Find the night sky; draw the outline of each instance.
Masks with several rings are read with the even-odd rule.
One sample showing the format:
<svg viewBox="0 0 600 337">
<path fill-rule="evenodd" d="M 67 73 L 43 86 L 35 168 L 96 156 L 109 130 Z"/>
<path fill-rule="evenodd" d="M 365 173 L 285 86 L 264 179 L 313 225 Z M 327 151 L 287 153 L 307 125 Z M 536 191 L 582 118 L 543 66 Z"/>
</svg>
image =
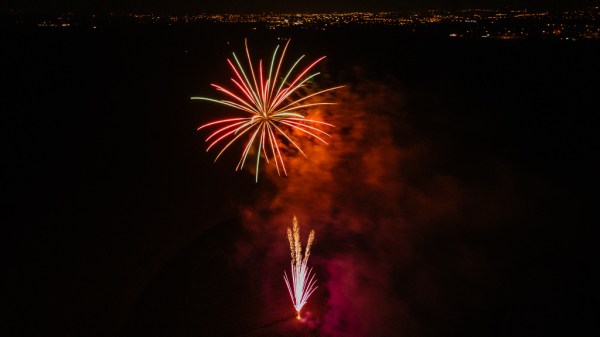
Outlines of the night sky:
<svg viewBox="0 0 600 337">
<path fill-rule="evenodd" d="M 340 11 L 388 11 L 414 9 L 446 9 L 469 8 L 502 8 L 506 7 L 527 8 L 568 8 L 585 6 L 598 1 L 588 0 L 565 1 L 555 0 L 534 0 L 530 1 L 508 0 L 391 0 L 365 1 L 360 0 L 348 1 L 324 0 L 314 0 L 302 1 L 298 0 L 284 1 L 271 0 L 259 1 L 229 0 L 224 1 L 208 0 L 174 0 L 170 1 L 160 0 L 141 1 L 137 0 L 117 0 L 107 1 L 93 0 L 89 1 L 77 0 L 52 0 L 48 1 L 30 0 L 9 0 L 3 2 L 2 8 L 8 9 L 13 8 L 37 12 L 66 10 L 77 11 L 114 11 L 118 12 L 139 11 L 155 11 L 178 14 L 183 13 L 216 12 L 259 12 L 278 11 L 285 12 L 308 11 L 317 12 Z"/>
<path fill-rule="evenodd" d="M 57 27 L 7 25 L 0 38 L 6 88 L 0 92 L 3 210 L 0 214 L 4 303 L 9 309 L 2 336 L 157 336 L 498 337 L 565 336 L 598 335 L 597 246 L 600 133 L 597 126 L 600 44 L 596 41 L 460 39 L 420 34 L 383 26 L 345 26 L 322 30 L 293 27 L 273 30 L 246 24 L 195 23 L 175 25 L 114 23 L 110 25 Z M 264 164 L 257 183 L 252 166 L 234 170 L 244 144 L 235 145 L 215 163 L 216 151 L 205 152 L 207 132 L 195 128 L 236 112 L 209 102 L 189 99 L 194 96 L 222 97 L 210 84 L 233 86 L 226 59 L 233 51 L 242 56 L 245 38 L 256 58 L 269 58 L 275 45 L 291 40 L 285 67 L 304 54 L 303 66 L 325 54 L 326 59 L 314 69 L 321 74 L 306 85 L 306 93 L 338 85 L 345 88 L 324 94 L 325 99 L 338 105 L 310 107 L 305 115 L 331 122 L 329 145 L 295 134 L 308 158 L 282 143 L 288 175 L 279 177 L 273 164 Z M 316 236 L 309 262 L 318 278 L 318 288 L 303 311 L 304 320 L 297 321 L 282 277 L 291 259 L 285 231 L 298 216 L 304 239 L 313 228 Z M 180 2 L 180 9 L 226 11 L 237 9 L 236 2 Z M 59 7 L 110 8 L 103 2 L 50 1 L 37 9 L 48 11 Z M 333 0 L 282 8 L 276 2 L 254 10 L 333 9 Z M 176 8 L 163 2 L 130 2 L 119 8 Z M 376 2 L 381 7 L 401 6 L 391 2 Z M 348 3 L 343 10 L 359 9 Z"/>
</svg>

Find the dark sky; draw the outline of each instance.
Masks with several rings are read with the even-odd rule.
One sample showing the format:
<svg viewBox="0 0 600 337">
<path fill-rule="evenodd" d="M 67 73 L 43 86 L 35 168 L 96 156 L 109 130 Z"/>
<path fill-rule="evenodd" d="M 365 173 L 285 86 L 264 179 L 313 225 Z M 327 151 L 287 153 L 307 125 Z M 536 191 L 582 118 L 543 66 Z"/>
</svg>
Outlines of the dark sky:
<svg viewBox="0 0 600 337">
<path fill-rule="evenodd" d="M 498 41 L 426 39 L 376 27 L 294 31 L 288 61 L 306 52 L 305 62 L 326 54 L 316 86 L 348 85 L 337 93 L 329 121 L 335 125 L 330 146 L 306 143 L 309 160 L 298 155 L 289 159 L 289 177 L 278 177 L 270 164 L 272 179 L 255 183 L 251 172 L 234 172 L 239 154 L 232 151 L 214 164 L 215 150 L 205 154 L 205 133 L 196 132 L 197 126 L 221 117 L 213 105 L 190 101 L 191 96 L 221 97 L 209 83 L 226 84 L 230 76 L 224 56 L 241 49 L 245 37 L 258 55 L 283 33 L 277 31 L 242 28 L 208 29 L 202 24 L 176 29 L 164 25 L 118 29 L 45 30 L 17 24 L 0 32 L 6 89 L 1 92 L 0 148 L 6 173 L 0 183 L 6 202 L 0 215 L 3 276 L 9 312 L 6 336 L 225 336 L 221 328 L 259 327 L 276 319 L 272 313 L 291 309 L 282 276 L 289 263 L 285 230 L 294 214 L 300 217 L 304 238 L 309 228 L 317 231 L 311 262 L 318 274 L 319 288 L 307 310 L 320 310 L 321 327 L 335 336 L 506 337 L 597 335 L 597 278 L 591 276 L 597 267 L 597 193 L 600 179 L 595 161 L 600 144 L 596 123 L 600 44 L 552 41 Z M 242 218 L 230 225 L 224 220 Z M 278 335 L 295 336 L 287 330 Z"/>
<path fill-rule="evenodd" d="M 235 0 L 226 0 L 222 1 L 212 0 L 113 0 L 106 1 L 97 0 L 8 0 L 0 8 L 14 8 L 23 10 L 46 11 L 66 10 L 81 11 L 156 11 L 177 13 L 220 12 L 252 12 L 275 11 L 289 12 L 302 11 L 314 11 L 318 12 L 368 10 L 378 11 L 412 9 L 442 8 L 446 9 L 463 8 L 499 8 L 508 7 L 549 8 L 577 7 L 584 6 L 599 2 L 594 0 L 575 0 L 571 1 L 551 0 L 533 0 L 529 1 L 511 0 L 377 0 L 373 1 L 349 0 L 344 1 L 332 0 L 265 0 L 257 1 Z"/>
</svg>

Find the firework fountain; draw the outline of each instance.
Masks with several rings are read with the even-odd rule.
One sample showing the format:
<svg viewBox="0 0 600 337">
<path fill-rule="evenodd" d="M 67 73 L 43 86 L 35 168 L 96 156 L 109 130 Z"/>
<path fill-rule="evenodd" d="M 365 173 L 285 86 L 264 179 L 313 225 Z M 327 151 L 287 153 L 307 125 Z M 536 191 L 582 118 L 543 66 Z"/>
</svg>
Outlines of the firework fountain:
<svg viewBox="0 0 600 337">
<path fill-rule="evenodd" d="M 305 55 L 300 57 L 285 73 L 282 68 L 283 60 L 289 44 L 289 39 L 278 58 L 279 45 L 275 49 L 268 70 L 261 59 L 256 66 L 253 63 L 246 40 L 245 47 L 248 70 L 245 70 L 236 54 L 232 53 L 234 61 L 226 59 L 235 76 L 231 80 L 236 88 L 231 90 L 216 84 L 211 85 L 226 95 L 228 99 L 215 99 L 204 97 L 190 97 L 194 99 L 209 101 L 224 105 L 239 111 L 244 112 L 244 116 L 214 121 L 200 126 L 198 130 L 214 126 L 219 128 L 206 138 L 206 142 L 210 141 L 207 151 L 220 143 L 226 143 L 217 155 L 215 161 L 234 143 L 244 135 L 247 140 L 235 170 L 242 169 L 249 154 L 256 146 L 256 180 L 257 182 L 261 155 L 268 162 L 272 159 L 275 163 L 278 174 L 287 175 L 280 144 L 282 140 L 307 157 L 290 133 L 290 129 L 313 137 L 326 144 L 324 137 L 331 137 L 319 127 L 325 126 L 333 127 L 333 125 L 323 121 L 311 119 L 300 113 L 304 109 L 315 106 L 335 104 L 336 103 L 312 101 L 318 96 L 326 92 L 341 88 L 342 86 L 334 87 L 307 94 L 299 94 L 299 90 L 320 73 L 308 74 L 325 56 L 317 59 L 293 77 L 293 72 Z"/>
<path fill-rule="evenodd" d="M 310 253 L 311 246 L 314 240 L 315 232 L 311 229 L 309 236 L 305 252 L 303 257 L 302 252 L 302 248 L 300 240 L 300 230 L 297 219 L 294 215 L 293 222 L 293 229 L 287 228 L 287 234 L 290 245 L 291 255 L 291 282 L 284 270 L 284 279 L 288 289 L 293 305 L 296 310 L 298 319 L 300 319 L 300 312 L 302 308 L 307 302 L 308 299 L 317 288 L 315 276 L 311 268 L 307 268 L 307 263 Z"/>
</svg>

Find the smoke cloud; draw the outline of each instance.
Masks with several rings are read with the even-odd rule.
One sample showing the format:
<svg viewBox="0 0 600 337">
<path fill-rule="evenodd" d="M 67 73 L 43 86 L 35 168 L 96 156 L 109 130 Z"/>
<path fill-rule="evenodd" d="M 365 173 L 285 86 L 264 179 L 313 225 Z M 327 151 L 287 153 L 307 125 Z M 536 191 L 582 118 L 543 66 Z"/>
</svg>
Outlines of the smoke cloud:
<svg viewBox="0 0 600 337">
<path fill-rule="evenodd" d="M 273 164 L 266 166 L 269 187 L 250 205 L 242 206 L 243 222 L 250 239 L 238 243 L 238 258 L 240 262 L 260 256 L 266 274 L 281 274 L 290 256 L 284 230 L 291 225 L 293 215 L 297 215 L 305 239 L 310 229 L 316 229 L 316 237 L 309 265 L 314 267 L 319 279 L 319 288 L 306 306 L 308 320 L 315 333 L 324 336 L 349 336 L 431 335 L 437 333 L 427 326 L 428 321 L 452 312 L 453 306 L 476 305 L 481 292 L 460 292 L 460 299 L 444 285 L 445 274 L 478 283 L 482 263 L 473 252 L 458 239 L 452 244 L 435 245 L 438 236 L 453 235 L 453 231 L 474 223 L 480 224 L 493 217 L 495 211 L 492 204 L 511 193 L 509 180 L 501 172 L 492 179 L 492 192 L 482 199 L 464 179 L 439 171 L 440 158 L 447 158 L 432 151 L 432 141 L 426 139 L 411 125 L 410 115 L 405 109 L 405 99 L 398 85 L 364 81 L 332 93 L 328 100 L 340 104 L 307 112 L 311 118 L 327 120 L 336 126 L 328 131 L 332 136 L 328 146 L 308 137 L 302 137 L 301 147 L 309 158 L 304 158 L 291 148 L 285 148 L 288 177 L 278 177 Z M 283 287 L 283 281 L 275 277 L 265 287 Z M 468 212 L 470 220 L 462 222 Z"/>
</svg>

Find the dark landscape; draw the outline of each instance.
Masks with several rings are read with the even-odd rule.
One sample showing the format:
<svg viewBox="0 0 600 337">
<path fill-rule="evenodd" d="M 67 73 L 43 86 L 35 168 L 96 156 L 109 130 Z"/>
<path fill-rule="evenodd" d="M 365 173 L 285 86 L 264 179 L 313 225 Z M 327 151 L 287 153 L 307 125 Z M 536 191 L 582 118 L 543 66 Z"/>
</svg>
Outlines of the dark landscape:
<svg viewBox="0 0 600 337">
<path fill-rule="evenodd" d="M 6 336 L 578 336 L 597 335 L 596 244 L 599 136 L 597 120 L 600 70 L 600 40 L 521 39 L 517 40 L 458 39 L 382 26 L 349 26 L 332 29 L 270 29 L 244 24 L 199 23 L 192 25 L 117 25 L 56 29 L 26 25 L 4 25 L 0 35 L 4 88 L 1 92 L 3 176 L 3 270 L 7 307 Z M 335 126 L 329 147 L 304 139 L 308 159 L 290 153 L 288 177 L 279 177 L 270 164 L 255 184 L 253 170 L 234 171 L 241 146 L 213 163 L 216 152 L 205 153 L 206 133 L 196 131 L 197 126 L 228 114 L 227 108 L 189 99 L 193 96 L 219 97 L 209 83 L 227 84 L 231 75 L 225 60 L 234 52 L 242 54 L 246 38 L 256 58 L 268 59 L 275 46 L 291 38 L 288 62 L 304 53 L 309 61 L 326 54 L 313 87 L 347 86 L 327 97 L 339 103 L 323 113 Z M 305 239 L 311 228 L 317 231 L 311 259 L 320 286 L 307 303 L 303 320 L 297 320 L 282 275 L 289 267 L 289 248 L 285 231 L 297 214 Z"/>
</svg>

